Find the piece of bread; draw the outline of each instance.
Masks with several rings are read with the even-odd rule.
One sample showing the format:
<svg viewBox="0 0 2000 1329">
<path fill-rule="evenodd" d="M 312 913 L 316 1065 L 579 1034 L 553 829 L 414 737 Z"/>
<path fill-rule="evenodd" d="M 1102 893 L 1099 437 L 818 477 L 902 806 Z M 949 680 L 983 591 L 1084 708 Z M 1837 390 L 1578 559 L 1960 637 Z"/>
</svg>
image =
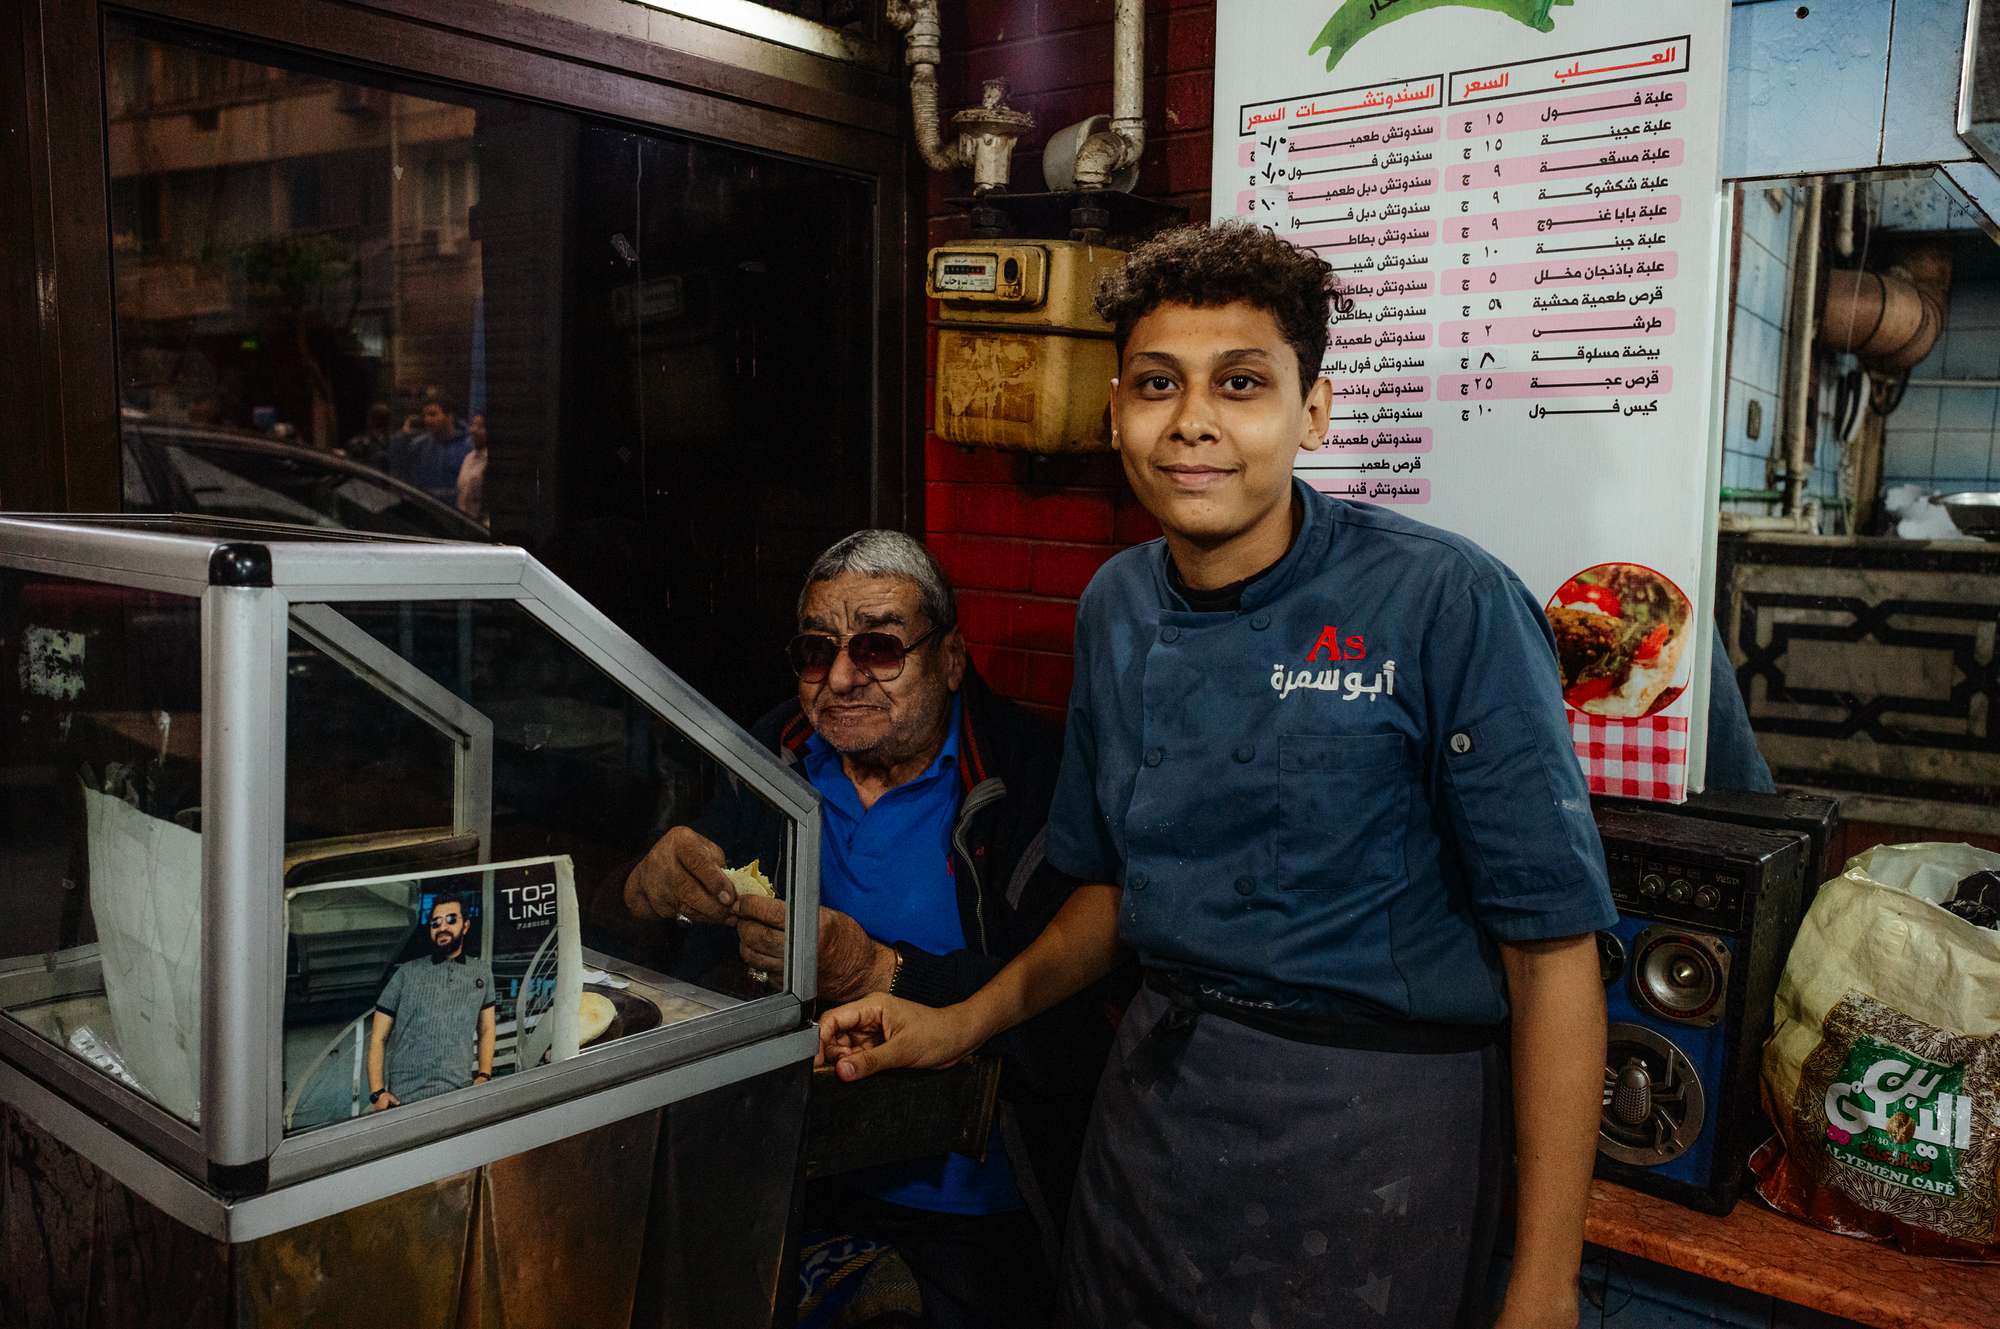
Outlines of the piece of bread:
<svg viewBox="0 0 2000 1329">
<path fill-rule="evenodd" d="M 578 1020 L 578 1046 L 587 1045 L 603 1035 L 610 1027 L 617 1015 L 617 1008 L 610 999 L 600 993 L 585 991 L 580 998 Z"/>
<path fill-rule="evenodd" d="M 738 896 L 758 896 L 775 899 L 775 892 L 770 882 L 760 869 L 760 860 L 754 859 L 743 867 L 723 869 L 724 875 L 729 879 L 732 888 Z"/>
</svg>

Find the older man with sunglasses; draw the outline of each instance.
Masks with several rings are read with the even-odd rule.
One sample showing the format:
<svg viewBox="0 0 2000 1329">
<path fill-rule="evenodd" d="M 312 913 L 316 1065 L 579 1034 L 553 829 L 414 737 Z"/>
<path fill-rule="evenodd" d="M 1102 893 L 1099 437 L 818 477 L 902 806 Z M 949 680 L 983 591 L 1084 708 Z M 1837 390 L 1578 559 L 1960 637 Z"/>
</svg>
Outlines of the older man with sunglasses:
<svg viewBox="0 0 2000 1329">
<path fill-rule="evenodd" d="M 1043 834 L 1059 756 L 1058 738 L 985 686 L 968 660 L 951 588 L 930 552 L 905 534 L 874 529 L 850 535 L 827 550 L 808 572 L 787 657 L 798 679 L 798 693 L 754 727 L 753 734 L 801 771 L 822 797 L 818 997 L 829 1004 L 883 989 L 932 1006 L 968 998 L 1038 934 L 1076 884 L 1042 862 Z M 807 1197 L 814 1224 L 881 1238 L 899 1248 L 917 1278 L 930 1326 L 1012 1326 L 1046 1321 L 1053 1288 L 1045 1254 L 1064 1215 L 1089 1104 L 1110 1038 L 1100 993 L 1086 993 L 1004 1043 L 1003 1113 L 983 1162 L 957 1153 L 838 1178 Z M 742 960 L 756 971 L 781 972 L 784 958 L 783 904 L 734 894 L 724 874 L 725 851 L 709 836 L 686 826 L 671 829 L 626 879 L 625 899 L 634 915 L 734 927 Z"/>
</svg>

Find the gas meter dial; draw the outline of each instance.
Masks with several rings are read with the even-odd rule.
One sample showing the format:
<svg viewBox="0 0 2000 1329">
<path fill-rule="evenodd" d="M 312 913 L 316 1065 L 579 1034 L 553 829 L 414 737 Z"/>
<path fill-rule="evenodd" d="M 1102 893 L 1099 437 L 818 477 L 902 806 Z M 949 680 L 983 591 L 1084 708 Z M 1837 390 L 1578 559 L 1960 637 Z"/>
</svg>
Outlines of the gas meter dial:
<svg viewBox="0 0 2000 1329">
<path fill-rule="evenodd" d="M 1046 297 L 1048 254 L 1042 246 L 1022 244 L 990 246 L 944 246 L 932 251 L 927 292 L 932 298 L 1020 308 L 1039 306 Z"/>
</svg>

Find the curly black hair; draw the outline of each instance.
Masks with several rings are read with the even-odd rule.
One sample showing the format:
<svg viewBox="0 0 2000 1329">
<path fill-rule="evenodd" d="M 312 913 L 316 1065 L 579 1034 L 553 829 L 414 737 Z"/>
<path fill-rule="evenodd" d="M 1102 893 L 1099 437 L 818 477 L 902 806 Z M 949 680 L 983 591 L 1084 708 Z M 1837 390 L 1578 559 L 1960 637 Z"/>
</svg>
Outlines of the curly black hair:
<svg viewBox="0 0 2000 1329">
<path fill-rule="evenodd" d="M 1330 265 L 1311 251 L 1292 246 L 1272 232 L 1252 223 L 1234 220 L 1168 229 L 1133 248 L 1122 266 L 1101 278 L 1094 300 L 1096 311 L 1112 325 L 1120 363 L 1132 330 L 1139 320 L 1163 303 L 1212 308 L 1241 301 L 1270 313 L 1298 360 L 1300 394 L 1305 395 L 1318 378 L 1328 338 L 1329 305 L 1344 305 Z"/>
</svg>

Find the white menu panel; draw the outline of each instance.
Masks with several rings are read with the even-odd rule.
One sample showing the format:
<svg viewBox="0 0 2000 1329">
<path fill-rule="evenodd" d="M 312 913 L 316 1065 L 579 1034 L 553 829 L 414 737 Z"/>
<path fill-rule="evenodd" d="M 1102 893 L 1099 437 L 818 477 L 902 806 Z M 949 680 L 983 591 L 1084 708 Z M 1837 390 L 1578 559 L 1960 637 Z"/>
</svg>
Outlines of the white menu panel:
<svg viewBox="0 0 2000 1329">
<path fill-rule="evenodd" d="M 1334 384 L 1333 423 L 1323 450 L 1301 454 L 1297 470 L 1315 487 L 1344 498 L 1387 504 L 1473 538 L 1507 561 L 1549 606 L 1557 630 L 1623 636 L 1610 664 L 1577 667 L 1565 683 L 1579 755 L 1598 791 L 1678 802 L 1698 772 L 1709 614 L 1704 585 L 1711 541 L 1718 395 L 1714 387 L 1722 203 L 1718 169 L 1728 7 L 1709 0 L 1500 0 L 1349 0 L 1333 8 L 1287 0 L 1225 0 L 1218 13 L 1213 189 L 1215 216 L 1250 218 L 1329 260 L 1342 282 L 1322 371 Z"/>
</svg>

